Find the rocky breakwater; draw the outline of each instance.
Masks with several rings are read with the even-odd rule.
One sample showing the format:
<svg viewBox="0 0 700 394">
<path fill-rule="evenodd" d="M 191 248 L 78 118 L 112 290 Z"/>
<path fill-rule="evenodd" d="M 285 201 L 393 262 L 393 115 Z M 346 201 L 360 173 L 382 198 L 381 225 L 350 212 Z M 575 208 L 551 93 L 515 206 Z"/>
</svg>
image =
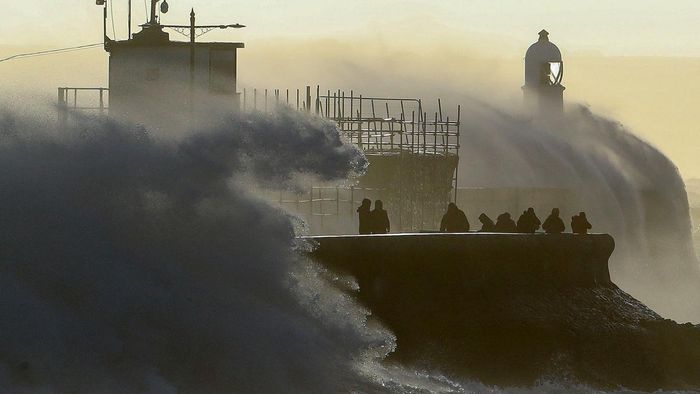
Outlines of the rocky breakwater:
<svg viewBox="0 0 700 394">
<path fill-rule="evenodd" d="M 332 271 L 353 276 L 359 286 L 344 288 L 372 311 L 372 315 L 393 331 L 397 338 L 397 349 L 388 360 L 430 369 L 438 369 L 450 375 L 477 380 L 489 385 L 510 386 L 535 385 L 544 380 L 587 385 L 603 389 L 623 388 L 642 390 L 671 389 L 700 389 L 700 327 L 666 320 L 614 284 L 608 270 L 608 260 L 614 249 L 614 240 L 608 235 L 570 235 L 468 233 L 464 234 L 407 234 L 364 236 L 325 236 L 304 238 L 315 245 L 311 257 Z"/>
</svg>

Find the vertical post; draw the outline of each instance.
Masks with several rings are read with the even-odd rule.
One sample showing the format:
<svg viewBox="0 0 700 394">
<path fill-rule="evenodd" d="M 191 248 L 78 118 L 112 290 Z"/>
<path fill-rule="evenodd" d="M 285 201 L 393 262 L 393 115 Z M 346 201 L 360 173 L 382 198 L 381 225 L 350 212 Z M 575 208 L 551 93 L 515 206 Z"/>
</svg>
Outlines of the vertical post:
<svg viewBox="0 0 700 394">
<path fill-rule="evenodd" d="M 394 146 L 394 131 L 393 129 L 394 123 L 391 116 L 390 117 L 389 106 L 389 101 L 385 102 L 387 118 L 389 121 L 389 125 L 388 123 L 389 128 L 390 138 L 390 150 L 393 150 Z"/>
<path fill-rule="evenodd" d="M 311 104 L 310 106 L 311 100 L 311 86 L 306 86 L 306 111 L 309 112 L 311 111 Z"/>
<path fill-rule="evenodd" d="M 340 188 L 338 187 L 336 187 L 336 215 L 339 216 L 340 216 Z"/>
<path fill-rule="evenodd" d="M 192 120 L 194 117 L 194 90 L 195 68 L 195 26 L 196 18 L 195 13 L 193 7 L 190 16 L 190 76 L 189 83 L 190 119 Z M 156 0 L 153 0 L 155 5 Z"/>
<path fill-rule="evenodd" d="M 101 88 L 99 90 L 99 102 L 100 114 L 104 114 L 104 90 L 105 89 Z"/>
<path fill-rule="evenodd" d="M 108 40 L 107 33 L 107 5 L 106 1 L 103 10 L 103 40 L 105 48 L 106 48 Z"/>
<path fill-rule="evenodd" d="M 358 144 L 361 149 L 362 149 L 362 137 L 363 131 L 362 126 L 363 128 L 362 113 L 362 109 L 363 97 L 360 93 L 359 97 L 359 101 L 358 120 Z"/>
<path fill-rule="evenodd" d="M 350 189 L 350 214 L 351 216 L 354 215 L 355 210 L 354 207 L 354 186 L 351 186 Z"/>
<path fill-rule="evenodd" d="M 433 133 L 433 152 L 435 156 L 437 153 L 437 149 L 438 139 L 437 135 L 438 131 L 437 124 L 438 126 L 438 114 L 439 113 L 435 112 L 435 123 L 434 121 L 435 127 Z"/>
<path fill-rule="evenodd" d="M 322 188 L 318 188 L 319 192 L 319 215 L 321 223 L 321 229 L 322 233 L 325 230 L 324 215 L 323 203 Z M 308 105 L 307 107 L 307 112 L 308 110 Z"/>
<path fill-rule="evenodd" d="M 320 98 L 320 85 L 317 85 L 316 94 L 316 102 L 315 111 L 316 115 L 319 115 L 321 111 L 320 110 L 321 105 Z"/>
<path fill-rule="evenodd" d="M 66 97 L 66 89 L 64 88 L 58 88 L 58 104 L 59 122 L 61 123 L 65 123 L 66 119 L 67 108 Z"/>
<path fill-rule="evenodd" d="M 400 138 L 399 149 L 403 149 L 403 144 L 404 146 L 403 140 L 405 133 L 407 130 L 405 126 L 406 117 L 405 114 L 404 102 L 402 99 L 400 102 L 401 107 L 401 111 Z M 406 136 L 406 143 L 408 143 L 407 138 Z"/>
<path fill-rule="evenodd" d="M 422 129 L 423 135 L 423 147 L 422 152 L 423 154 L 427 154 L 427 112 L 424 112 L 423 115 Z"/>
<path fill-rule="evenodd" d="M 338 112 L 337 99 L 337 95 L 334 91 L 333 96 L 333 118 L 336 119 L 338 118 Z"/>
<path fill-rule="evenodd" d="M 350 118 L 352 118 L 354 114 L 354 92 L 355 91 L 351 90 L 350 95 Z"/>
<path fill-rule="evenodd" d="M 456 126 L 457 130 L 456 135 L 456 145 L 457 145 L 456 149 L 457 163 L 455 173 L 455 180 L 454 184 L 455 192 L 455 203 L 457 200 L 458 195 L 459 175 L 459 162 L 460 136 L 461 114 L 461 105 L 458 106 L 457 122 Z"/>
<path fill-rule="evenodd" d="M 132 1 L 130 0 L 128 0 L 128 40 L 131 40 L 132 36 Z"/>
<path fill-rule="evenodd" d="M 415 144 L 416 136 L 415 129 L 416 123 L 415 114 L 415 110 L 412 111 L 411 128 L 411 153 L 417 153 Z"/>
<path fill-rule="evenodd" d="M 371 141 L 370 142 L 371 132 L 372 132 L 376 133 L 377 129 L 376 122 L 376 115 L 374 99 L 372 98 L 370 99 L 372 112 L 373 126 L 369 133 L 368 134 L 368 146 L 370 145 Z M 375 144 L 375 150 L 376 148 L 376 142 Z M 369 127 L 369 122 L 368 125 Z"/>
<path fill-rule="evenodd" d="M 445 133 L 443 136 L 443 142 L 445 145 L 444 151 L 446 157 L 449 153 L 449 141 L 450 143 L 449 137 L 450 129 L 449 131 L 450 125 L 450 118 L 451 117 L 447 116 L 445 126 Z"/>
<path fill-rule="evenodd" d="M 157 3 L 161 0 L 151 0 L 151 18 L 149 23 L 153 25 L 155 25 L 157 24 L 156 15 L 156 7 Z"/>
<path fill-rule="evenodd" d="M 310 189 L 309 210 L 309 220 L 312 224 L 313 226 L 313 199 L 314 201 L 313 192 L 313 185 Z"/>
</svg>

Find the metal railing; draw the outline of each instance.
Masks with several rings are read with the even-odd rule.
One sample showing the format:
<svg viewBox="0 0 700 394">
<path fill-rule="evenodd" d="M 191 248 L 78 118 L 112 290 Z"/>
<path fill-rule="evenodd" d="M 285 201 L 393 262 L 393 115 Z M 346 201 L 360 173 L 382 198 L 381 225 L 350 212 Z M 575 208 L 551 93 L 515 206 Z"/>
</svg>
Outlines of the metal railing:
<svg viewBox="0 0 700 394">
<path fill-rule="evenodd" d="M 108 110 L 108 93 L 109 89 L 100 87 L 96 88 L 85 87 L 81 88 L 71 87 L 58 87 L 58 103 L 59 107 L 70 109 L 87 110 L 95 110 L 104 113 Z M 79 92 L 84 93 L 96 93 L 98 96 L 91 97 L 89 102 L 85 103 L 85 97 L 79 97 Z"/>
<path fill-rule="evenodd" d="M 355 94 L 353 90 L 348 93 L 341 90 L 332 92 L 328 89 L 323 95 L 317 85 L 314 97 L 311 93 L 311 87 L 307 86 L 305 90 L 255 89 L 244 89 L 242 104 L 243 110 L 255 110 L 267 112 L 282 104 L 301 111 L 312 112 L 337 123 L 344 136 L 357 145 L 367 154 L 392 154 L 409 153 L 441 156 L 458 155 L 461 120 L 461 106 L 457 106 L 457 116 L 452 118 L 443 114 L 442 100 L 437 99 L 437 111 L 430 115 L 425 109 L 421 99 L 409 98 L 366 97 Z"/>
<path fill-rule="evenodd" d="M 109 89 L 100 87 L 95 88 L 89 87 L 58 87 L 58 110 L 59 120 L 65 122 L 71 110 L 92 111 L 101 114 L 108 113 Z"/>
</svg>

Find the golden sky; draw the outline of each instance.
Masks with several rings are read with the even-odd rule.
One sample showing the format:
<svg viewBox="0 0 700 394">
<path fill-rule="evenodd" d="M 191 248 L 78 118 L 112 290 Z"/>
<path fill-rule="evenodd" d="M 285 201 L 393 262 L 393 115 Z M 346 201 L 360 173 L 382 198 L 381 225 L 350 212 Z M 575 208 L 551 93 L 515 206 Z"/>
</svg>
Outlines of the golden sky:
<svg viewBox="0 0 700 394">
<path fill-rule="evenodd" d="M 370 94 L 409 94 L 428 98 L 439 95 L 459 99 L 458 90 L 515 103 L 522 83 L 522 56 L 544 27 L 564 53 L 566 100 L 589 104 L 594 111 L 615 117 L 670 156 L 685 177 L 700 177 L 700 66 L 700 1 L 694 0 L 585 0 L 432 0 L 358 0 L 354 1 L 288 0 L 170 0 L 170 13 L 163 16 L 163 23 L 187 24 L 190 7 L 195 7 L 200 23 L 242 23 L 249 26 L 244 30 L 214 32 L 202 39 L 246 42 L 247 47 L 241 54 L 240 78 L 243 85 L 275 88 L 320 83 L 328 87 L 355 88 Z M 0 29 L 0 57 L 31 49 L 45 49 L 101 42 L 101 9 L 91 0 L 56 0 L 49 2 L 0 0 L 4 12 Z M 58 85 L 107 85 L 107 55 L 99 48 L 83 52 L 0 63 L 0 87 L 31 89 L 42 97 L 53 98 Z M 108 26 L 108 35 L 126 39 L 126 1 L 117 1 L 112 5 L 116 23 Z M 134 28 L 145 19 L 143 0 L 133 0 Z M 277 72 L 283 63 L 284 74 Z"/>
</svg>

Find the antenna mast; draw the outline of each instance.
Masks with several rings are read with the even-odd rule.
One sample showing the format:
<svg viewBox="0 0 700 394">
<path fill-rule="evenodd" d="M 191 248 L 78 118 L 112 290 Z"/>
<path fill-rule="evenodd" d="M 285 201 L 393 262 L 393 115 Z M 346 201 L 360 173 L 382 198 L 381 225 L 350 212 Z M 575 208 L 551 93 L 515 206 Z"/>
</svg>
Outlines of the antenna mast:
<svg viewBox="0 0 700 394">
<path fill-rule="evenodd" d="M 131 41 L 132 35 L 132 1 L 130 0 L 128 0 L 128 35 L 127 39 Z"/>
<path fill-rule="evenodd" d="M 157 14 L 156 12 L 157 8 L 157 4 L 162 1 L 163 3 L 161 6 L 161 12 L 163 13 L 167 13 L 169 8 L 169 6 L 167 2 L 167 0 L 151 0 L 151 18 L 149 24 L 154 25 L 158 25 Z"/>
<path fill-rule="evenodd" d="M 151 13 L 150 24 L 154 25 L 157 23 L 156 18 L 156 6 L 159 0 L 151 0 Z"/>
</svg>

